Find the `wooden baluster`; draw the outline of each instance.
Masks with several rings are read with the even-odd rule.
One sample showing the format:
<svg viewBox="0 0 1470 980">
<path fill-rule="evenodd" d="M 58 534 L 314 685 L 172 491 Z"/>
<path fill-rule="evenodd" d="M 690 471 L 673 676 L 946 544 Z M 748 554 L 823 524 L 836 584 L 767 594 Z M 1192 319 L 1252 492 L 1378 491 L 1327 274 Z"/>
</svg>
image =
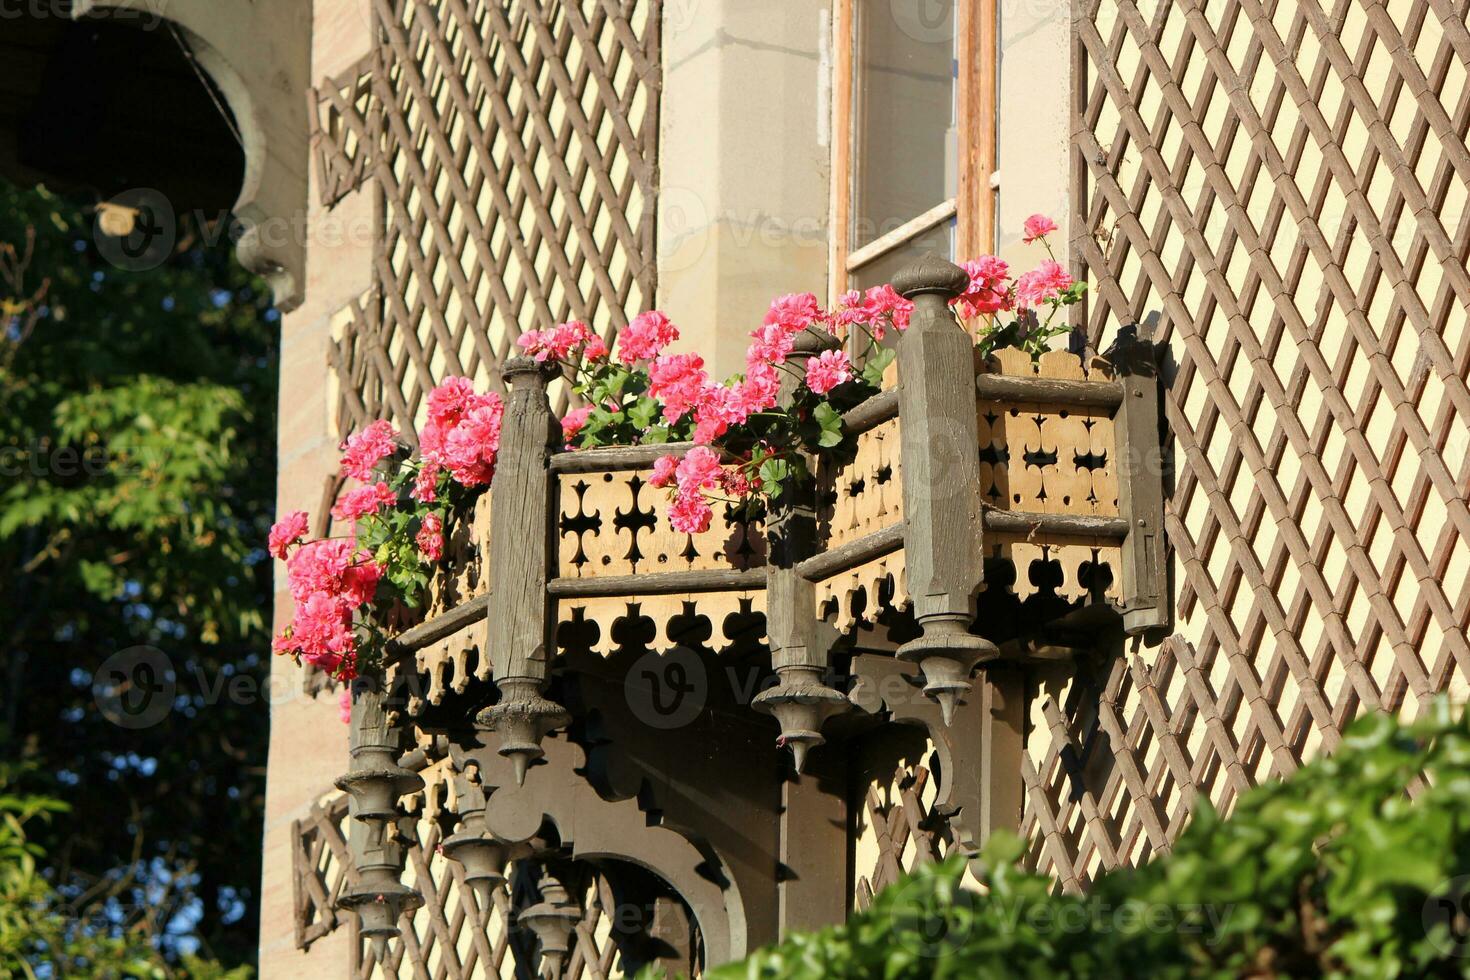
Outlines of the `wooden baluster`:
<svg viewBox="0 0 1470 980">
<path fill-rule="evenodd" d="M 905 515 L 905 557 L 909 590 L 922 635 L 900 646 L 896 656 L 918 664 L 925 678 L 924 692 L 939 703 L 946 724 L 952 720 L 955 703 L 970 690 L 969 676 L 975 665 L 999 656 L 993 642 L 970 633 L 975 597 L 983 577 L 983 523 L 979 479 L 978 432 L 973 340 L 952 315 L 948 302 L 969 284 L 964 269 L 930 254 L 895 276 L 894 288 L 915 304 L 911 322 L 898 347 L 900 417 Z"/>
<path fill-rule="evenodd" d="M 817 544 L 815 487 L 809 482 L 799 487 L 789 485 L 781 497 L 771 503 L 767 524 L 768 557 L 767 578 L 767 636 L 779 684 L 755 697 L 754 706 L 773 715 L 781 726 L 781 743 L 791 748 L 797 773 L 802 772 L 808 750 L 825 742 L 820 730 L 826 719 L 851 707 L 844 695 L 826 683 L 832 632 L 815 618 L 815 585 L 796 571 L 796 564 L 815 553 Z M 835 339 L 808 329 L 799 335 L 789 360 L 798 370 L 810 357 L 839 346 Z M 783 403 L 789 404 L 798 380 L 783 371 L 781 395 Z"/>
<path fill-rule="evenodd" d="M 571 718 L 561 706 L 544 697 L 552 652 L 546 585 L 555 544 L 550 503 L 549 457 L 560 441 L 560 431 L 545 390 L 553 371 L 525 356 L 507 360 L 502 373 L 510 389 L 503 422 L 500 450 L 491 501 L 490 580 L 486 647 L 492 659 L 500 701 L 480 712 L 476 722 L 500 735 L 499 753 L 512 761 L 518 783 L 523 785 L 528 766 L 544 755 L 540 743 L 546 734 L 568 724 Z"/>
</svg>

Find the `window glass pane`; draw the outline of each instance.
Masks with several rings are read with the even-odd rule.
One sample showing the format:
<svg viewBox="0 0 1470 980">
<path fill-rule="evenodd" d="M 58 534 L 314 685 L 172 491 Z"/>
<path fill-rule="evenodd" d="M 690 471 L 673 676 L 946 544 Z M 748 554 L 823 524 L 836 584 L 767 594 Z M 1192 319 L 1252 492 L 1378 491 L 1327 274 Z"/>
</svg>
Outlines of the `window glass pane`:
<svg viewBox="0 0 1470 980">
<path fill-rule="evenodd" d="M 955 62 L 955 3 L 927 0 L 858 0 L 856 5 L 854 195 L 852 246 L 858 248 L 956 195 Z"/>
<path fill-rule="evenodd" d="M 850 277 L 852 287 L 864 289 L 873 286 L 892 282 L 894 274 L 917 259 L 930 252 L 943 256 L 953 256 L 955 220 L 949 219 L 855 270 Z"/>
</svg>

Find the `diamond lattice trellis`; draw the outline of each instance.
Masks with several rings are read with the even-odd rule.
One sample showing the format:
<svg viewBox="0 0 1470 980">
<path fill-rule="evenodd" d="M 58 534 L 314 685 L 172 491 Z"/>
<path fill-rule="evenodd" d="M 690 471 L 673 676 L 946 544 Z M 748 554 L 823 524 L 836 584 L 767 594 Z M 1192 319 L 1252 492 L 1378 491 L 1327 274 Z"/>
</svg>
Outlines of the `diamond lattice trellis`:
<svg viewBox="0 0 1470 980">
<path fill-rule="evenodd" d="M 654 219 L 658 106 L 660 0 L 377 0 L 374 8 L 380 48 L 338 77 L 324 80 L 313 93 L 314 139 L 322 200 L 329 205 L 366 180 L 378 195 L 379 234 L 372 291 L 357 312 L 338 325 L 333 362 L 340 390 L 338 427 L 345 432 L 379 416 L 392 419 L 411 440 L 424 393 L 446 375 L 464 375 L 498 388 L 498 369 L 522 331 L 576 318 L 592 323 L 610 343 L 629 315 L 653 301 L 655 274 Z"/>
<path fill-rule="evenodd" d="M 1038 700 L 1025 773 L 1033 860 L 1076 889 L 1100 868 L 1135 862 L 1168 848 L 1201 793 L 1223 806 L 1255 781 L 1291 773 L 1310 753 L 1335 747 L 1344 724 L 1367 708 L 1413 713 L 1440 690 L 1463 692 L 1470 673 L 1470 535 L 1467 373 L 1470 227 L 1466 4 L 1436 0 L 1385 3 L 1245 0 L 1076 3 L 1074 263 L 1090 278 L 1091 301 L 1081 318 L 1096 345 L 1120 323 L 1152 323 L 1173 357 L 1165 408 L 1172 444 L 1174 490 L 1166 521 L 1174 559 L 1177 636 Z"/>
</svg>

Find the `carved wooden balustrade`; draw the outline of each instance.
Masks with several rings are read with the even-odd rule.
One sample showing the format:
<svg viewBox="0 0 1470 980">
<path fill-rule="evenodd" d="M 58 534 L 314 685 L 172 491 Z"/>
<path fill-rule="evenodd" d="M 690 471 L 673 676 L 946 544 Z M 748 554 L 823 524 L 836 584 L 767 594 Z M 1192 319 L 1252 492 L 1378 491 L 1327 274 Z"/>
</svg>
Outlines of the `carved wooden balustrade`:
<svg viewBox="0 0 1470 980">
<path fill-rule="evenodd" d="M 416 832 L 382 803 L 420 788 L 409 759 L 440 760 L 450 774 L 437 838 L 486 923 L 514 873 L 531 882 L 507 908 L 546 975 L 563 975 L 603 955 L 585 926 L 581 867 L 617 883 L 620 868 L 651 872 L 687 922 L 683 950 L 663 959 L 687 970 L 737 957 L 790 931 L 838 921 L 894 876 L 894 848 L 973 850 L 996 828 L 1019 829 L 1024 788 L 1022 754 L 1034 670 L 1115 654 L 1122 638 L 1167 622 L 1157 377 L 1152 346 L 1126 333 L 1105 358 L 1006 350 L 982 359 L 948 303 L 966 284 L 962 270 L 932 257 L 907 270 L 894 284 L 916 307 L 898 348 L 897 383 L 846 413 L 853 452 L 819 468 L 811 492 L 784 494 L 760 524 L 720 507 L 708 532 L 688 536 L 668 525 L 665 493 L 648 485 L 655 458 L 687 447 L 665 445 L 565 451 L 547 394 L 548 372 L 525 358 L 506 363 L 508 398 L 496 484 L 463 527 L 427 620 L 399 635 L 382 693 L 360 688 L 354 702 L 351 849 L 357 867 L 340 900 L 361 913 L 363 934 L 382 939 L 392 918 L 412 933 L 417 896 L 389 871 Z M 372 961 L 400 963 L 403 953 L 378 942 Z M 861 863 L 864 833 L 878 853 L 875 866 Z M 630 964 L 650 957 L 627 944 L 618 946 Z"/>
</svg>

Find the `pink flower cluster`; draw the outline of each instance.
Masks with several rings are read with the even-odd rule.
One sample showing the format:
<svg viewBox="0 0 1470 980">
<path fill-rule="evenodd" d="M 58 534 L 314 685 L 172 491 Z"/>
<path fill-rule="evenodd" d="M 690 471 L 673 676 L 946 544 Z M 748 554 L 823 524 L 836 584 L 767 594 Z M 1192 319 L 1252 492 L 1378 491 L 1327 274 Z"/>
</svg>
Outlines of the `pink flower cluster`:
<svg viewBox="0 0 1470 980">
<path fill-rule="evenodd" d="M 994 256 L 987 255 L 961 264 L 970 278 L 968 288 L 953 301 L 957 312 L 961 318 L 970 318 L 980 315 L 989 315 L 1013 309 L 1014 304 L 1009 281 L 1009 267 L 1006 262 Z"/>
<path fill-rule="evenodd" d="M 428 419 L 420 435 L 420 452 L 426 471 L 432 466 L 435 478 L 439 469 L 447 470 L 454 480 L 467 487 L 486 485 L 493 480 L 500 439 L 504 405 L 496 393 L 476 394 L 468 378 L 448 378 L 430 393 L 427 400 Z M 432 500 L 427 487 L 416 486 L 415 500 Z"/>
<path fill-rule="evenodd" d="M 1021 275 L 1016 281 L 1015 290 L 1016 304 L 1023 309 L 1031 309 L 1057 299 L 1061 292 L 1072 286 L 1074 281 L 1058 262 L 1051 260 L 1045 260 L 1034 269 Z"/>
<path fill-rule="evenodd" d="M 819 305 L 813 293 L 783 295 L 773 301 L 760 327 L 751 333 L 752 341 L 746 351 L 746 375 L 728 384 L 711 384 L 701 376 L 697 397 L 691 403 L 695 413 L 694 442 L 707 446 L 725 434 L 731 426 L 744 424 L 752 415 L 775 407 L 780 389 L 778 367 L 786 363 L 795 346 L 796 338 L 803 330 L 818 328 L 829 329 L 832 319 Z M 824 394 L 852 377 L 851 367 L 844 351 L 829 351 L 807 362 L 806 384 L 814 393 Z M 661 394 L 651 388 L 651 392 L 663 402 Z M 686 505 L 685 512 L 692 515 L 693 509 Z"/>
<path fill-rule="evenodd" d="M 579 408 L 568 410 L 561 420 L 563 436 L 568 448 L 572 447 L 573 442 L 581 432 L 593 411 L 593 406 L 584 406 Z"/>
<path fill-rule="evenodd" d="M 385 506 L 390 506 L 396 501 L 396 497 L 386 482 L 379 481 L 346 492 L 331 510 L 333 518 L 339 521 L 351 522 L 376 514 Z"/>
<path fill-rule="evenodd" d="M 268 549 L 271 556 L 284 560 L 287 556 L 288 548 L 292 545 L 300 542 L 308 532 L 309 518 L 305 511 L 294 511 L 287 514 L 273 525 L 269 532 Z"/>
<path fill-rule="evenodd" d="M 680 459 L 672 454 L 661 457 L 656 461 L 650 485 L 657 488 L 673 487 L 675 492 L 669 515 L 671 527 L 683 533 L 701 533 L 709 529 L 714 511 L 703 494 L 708 490 L 720 490 L 738 497 L 749 493 L 752 488 L 750 481 L 737 470 L 728 470 L 723 467 L 717 453 L 706 446 L 696 446 Z"/>
<path fill-rule="evenodd" d="M 384 459 L 397 450 L 397 432 L 387 420 L 379 420 L 372 423 L 361 432 L 349 437 L 342 445 L 341 472 L 345 475 L 365 483 L 374 479 L 373 469 Z"/>
<path fill-rule="evenodd" d="M 839 385 L 848 381 L 853 377 L 850 363 L 846 352 L 841 350 L 829 350 L 808 361 L 806 366 L 805 381 L 808 387 L 816 394 L 826 394 Z"/>
<path fill-rule="evenodd" d="M 899 295 L 889 284 L 869 288 L 865 293 L 855 290 L 849 291 L 842 296 L 833 320 L 840 332 L 845 332 L 856 326 L 863 328 L 877 341 L 883 341 L 890 324 L 899 331 L 907 330 L 913 309 L 913 303 Z"/>
<path fill-rule="evenodd" d="M 442 558 L 444 546 L 443 527 L 443 520 L 438 514 L 431 512 L 421 517 L 420 528 L 415 537 L 415 542 L 421 555 L 428 561 L 437 562 Z"/>
<path fill-rule="evenodd" d="M 970 278 L 968 288 L 953 301 L 958 315 L 965 319 L 1018 309 L 1032 309 L 1057 300 L 1063 292 L 1074 284 L 1072 277 L 1053 259 L 1044 260 L 1036 268 L 1011 281 L 1008 263 L 994 256 L 988 255 L 962 263 Z M 1049 218 L 1040 214 L 1032 214 L 1024 223 L 1023 241 L 1027 243 L 1042 241 L 1059 226 Z"/>
<path fill-rule="evenodd" d="M 658 357 L 667 346 L 679 338 L 677 327 L 662 312 L 656 310 L 638 314 L 617 337 L 618 358 L 622 363 L 629 366 Z"/>
<path fill-rule="evenodd" d="M 1023 222 L 1023 241 L 1028 244 L 1045 238 L 1049 233 L 1057 230 L 1058 226 L 1053 220 L 1046 216 L 1038 213 L 1030 216 Z"/>
<path fill-rule="evenodd" d="M 355 671 L 356 639 L 352 621 L 355 611 L 373 601 L 383 570 L 367 552 L 348 539 L 328 539 L 299 545 L 287 559 L 288 583 L 295 605 L 293 620 L 273 641 L 273 648 L 278 652 L 291 654 L 325 670 L 350 678 Z"/>
<path fill-rule="evenodd" d="M 709 383 L 708 375 L 703 368 L 703 359 L 699 354 L 689 353 L 685 354 L 661 355 L 655 358 L 649 368 L 649 394 L 662 404 L 664 418 L 670 422 L 677 422 L 698 404 L 702 393 Z"/>
<path fill-rule="evenodd" d="M 386 569 L 353 537 L 306 541 L 310 519 L 304 510 L 284 515 L 269 531 L 268 546 L 271 555 L 286 561 L 289 586 L 296 607 L 291 621 L 273 641 L 273 648 L 350 680 L 357 671 L 358 645 L 354 615 L 373 602 Z M 427 420 L 420 437 L 422 461 L 409 496 L 423 505 L 437 499 L 443 474 L 467 487 L 488 484 L 494 476 L 504 405 L 497 394 L 476 394 L 469 379 L 451 377 L 427 395 Z M 398 449 L 397 432 L 385 421 L 375 422 L 345 441 L 340 472 L 362 483 L 343 494 L 330 512 L 336 520 L 350 524 L 401 506 L 395 487 L 403 485 L 397 478 L 376 479 L 378 466 Z M 414 542 L 421 558 L 433 563 L 442 559 L 445 545 L 443 516 L 435 512 L 420 512 Z M 564 324 L 561 334 L 545 340 L 556 352 L 580 345 L 594 350 L 596 338 L 578 324 Z"/>
<path fill-rule="evenodd" d="M 607 356 L 608 350 L 605 342 L 582 321 L 570 321 L 545 330 L 524 332 L 518 339 L 517 343 L 538 362 L 553 360 L 565 361 L 580 347 L 582 355 L 589 359 L 600 359 Z"/>
</svg>

